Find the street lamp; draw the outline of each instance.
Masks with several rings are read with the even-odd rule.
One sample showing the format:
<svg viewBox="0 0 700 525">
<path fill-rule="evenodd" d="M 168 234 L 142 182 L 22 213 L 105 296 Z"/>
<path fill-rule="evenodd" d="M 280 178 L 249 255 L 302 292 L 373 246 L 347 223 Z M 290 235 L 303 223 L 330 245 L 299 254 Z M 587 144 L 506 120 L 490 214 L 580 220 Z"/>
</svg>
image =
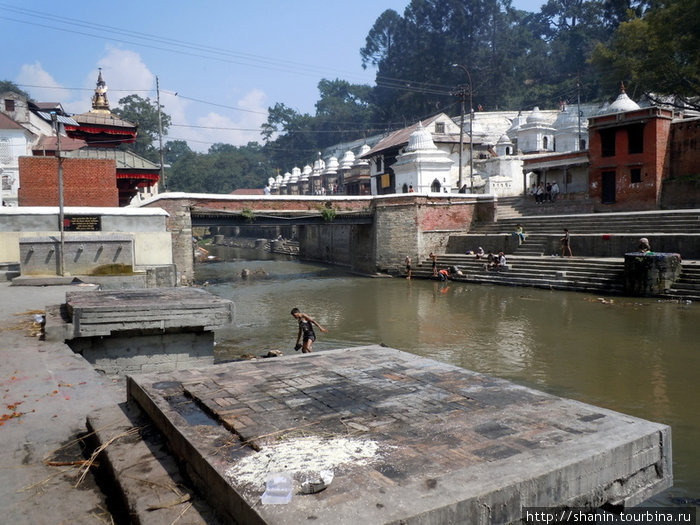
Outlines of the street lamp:
<svg viewBox="0 0 700 525">
<path fill-rule="evenodd" d="M 469 71 L 464 65 L 455 63 L 451 66 L 460 68 L 466 73 L 469 83 L 468 87 L 469 103 L 470 129 L 469 137 L 470 151 L 470 193 L 473 193 L 473 110 L 472 105 L 473 85 Z M 461 113 L 460 136 L 459 167 L 459 185 L 461 190 L 463 180 L 462 169 L 463 130 L 464 122 L 464 105 L 466 94 L 464 88 L 462 87 L 459 92 L 461 100 Z"/>
</svg>

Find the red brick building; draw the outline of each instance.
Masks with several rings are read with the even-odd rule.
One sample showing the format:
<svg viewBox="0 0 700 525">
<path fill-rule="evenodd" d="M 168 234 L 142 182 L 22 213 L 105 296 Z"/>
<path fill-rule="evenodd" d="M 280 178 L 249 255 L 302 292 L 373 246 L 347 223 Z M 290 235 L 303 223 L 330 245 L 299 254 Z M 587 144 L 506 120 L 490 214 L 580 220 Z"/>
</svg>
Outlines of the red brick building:
<svg viewBox="0 0 700 525">
<path fill-rule="evenodd" d="M 589 118 L 589 195 L 596 211 L 611 211 L 657 209 L 661 201 L 662 179 L 668 175 L 668 162 L 670 153 L 669 142 L 673 111 L 657 107 L 641 108 L 627 97 L 623 88 L 616 101 L 602 114 Z"/>
<path fill-rule="evenodd" d="M 116 165 L 114 160 L 100 159 L 80 159 L 62 158 L 64 206 L 118 207 L 119 201 L 119 192 L 115 182 Z M 57 206 L 59 202 L 58 175 L 58 157 L 31 157 L 27 156 L 18 158 L 20 172 L 22 176 L 18 196 L 19 206 Z"/>
</svg>

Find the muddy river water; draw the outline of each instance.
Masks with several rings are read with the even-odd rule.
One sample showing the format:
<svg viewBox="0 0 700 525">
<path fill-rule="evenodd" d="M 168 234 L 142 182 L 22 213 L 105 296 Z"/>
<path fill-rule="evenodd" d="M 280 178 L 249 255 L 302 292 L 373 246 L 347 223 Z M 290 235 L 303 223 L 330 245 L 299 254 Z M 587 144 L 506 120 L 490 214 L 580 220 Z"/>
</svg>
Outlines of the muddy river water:
<svg viewBox="0 0 700 525">
<path fill-rule="evenodd" d="M 387 278 L 368 278 L 350 275 L 340 269 L 257 252 L 227 248 L 213 248 L 224 262 L 196 265 L 197 281 L 211 292 L 234 301 L 235 319 L 230 327 L 217 331 L 216 359 L 224 360 L 276 350 L 293 355 L 298 326 L 289 311 L 296 306 L 328 329 L 327 335 L 318 331 L 314 351 L 378 343 L 563 396 L 672 426 L 674 487 L 652 500 L 655 505 L 700 505 L 700 304 L 593 295 L 523 288 Z M 241 278 L 241 270 L 248 269 L 254 274 L 246 280 Z"/>
</svg>

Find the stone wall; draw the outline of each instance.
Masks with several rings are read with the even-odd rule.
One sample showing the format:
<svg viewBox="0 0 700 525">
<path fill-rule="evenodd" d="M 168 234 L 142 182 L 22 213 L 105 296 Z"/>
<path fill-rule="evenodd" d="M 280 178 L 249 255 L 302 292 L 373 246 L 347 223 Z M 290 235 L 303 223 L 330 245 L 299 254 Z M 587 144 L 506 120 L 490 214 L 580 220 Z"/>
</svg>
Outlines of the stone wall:
<svg viewBox="0 0 700 525">
<path fill-rule="evenodd" d="M 397 272 L 403 267 L 406 254 L 416 261 L 426 257 L 430 251 L 444 251 L 451 234 L 467 232 L 475 220 L 494 222 L 496 211 L 495 197 L 488 195 L 447 194 L 443 195 L 410 193 L 375 197 L 353 196 L 314 197 L 310 196 L 221 196 L 175 193 L 162 195 L 143 205 L 151 207 L 160 207 L 168 212 L 168 230 L 172 233 L 173 256 L 182 285 L 192 283 L 194 275 L 194 263 L 190 209 L 196 208 L 210 210 L 234 211 L 251 210 L 252 214 L 279 211 L 315 211 L 328 206 L 341 211 L 357 211 L 372 210 L 375 222 L 371 225 L 342 225 L 332 223 L 297 227 L 301 258 L 349 267 L 360 273 Z"/>
<path fill-rule="evenodd" d="M 183 370 L 205 366 L 213 364 L 214 333 L 210 331 L 145 335 L 98 337 L 75 339 L 67 342 L 73 351 L 80 354 L 97 369 L 111 376 Z"/>
<path fill-rule="evenodd" d="M 119 263 L 132 265 L 136 271 L 145 270 L 150 267 L 167 267 L 173 265 L 173 255 L 171 235 L 166 229 L 167 214 L 162 210 L 118 208 L 65 207 L 65 215 L 74 218 L 83 216 L 95 225 L 94 231 L 66 231 L 64 237 L 69 246 L 75 248 L 66 259 L 67 264 L 71 258 L 82 265 L 87 259 L 87 254 L 93 249 L 91 261 L 92 268 L 105 264 Z M 31 238 L 43 238 L 45 242 L 52 243 L 51 238 L 60 239 L 58 207 L 1 207 L 0 212 L 0 262 L 19 262 L 27 256 L 20 253 L 20 244 Z M 118 260 L 106 260 L 107 253 L 104 248 L 98 255 L 97 250 L 107 236 L 112 240 L 116 237 L 129 239 L 131 255 L 127 261 L 121 258 L 126 255 L 123 248 Z M 45 270 L 55 276 L 55 260 L 45 261 Z"/>
</svg>

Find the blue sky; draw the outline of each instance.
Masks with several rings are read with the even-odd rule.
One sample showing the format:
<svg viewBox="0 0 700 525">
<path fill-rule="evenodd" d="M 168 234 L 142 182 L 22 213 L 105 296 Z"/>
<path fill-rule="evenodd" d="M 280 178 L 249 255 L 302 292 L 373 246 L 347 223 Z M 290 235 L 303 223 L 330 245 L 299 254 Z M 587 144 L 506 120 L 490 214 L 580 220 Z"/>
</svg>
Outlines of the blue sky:
<svg viewBox="0 0 700 525">
<path fill-rule="evenodd" d="M 362 70 L 359 51 L 376 19 L 387 8 L 402 13 L 410 0 L 356 0 L 350 3 L 325 0 L 260 0 L 256 2 L 236 0 L 189 1 L 123 0 L 106 3 L 71 0 L 50 3 L 43 0 L 0 0 L 0 46 L 4 51 L 0 68 L 0 80 L 10 80 L 20 85 L 38 101 L 60 101 L 71 114 L 89 111 L 98 68 L 102 68 L 111 106 L 116 108 L 118 100 L 132 92 L 155 100 L 155 77 L 159 79 L 162 103 L 173 121 L 167 139 L 186 139 L 193 149 L 205 152 L 212 143 L 223 142 L 239 145 L 259 139 L 260 124 L 266 120 L 266 109 L 279 101 L 300 112 L 314 113 L 318 80 L 339 78 L 354 83 L 373 83 L 375 70 Z M 539 10 L 542 0 L 513 0 L 514 7 L 530 11 Z"/>
</svg>

